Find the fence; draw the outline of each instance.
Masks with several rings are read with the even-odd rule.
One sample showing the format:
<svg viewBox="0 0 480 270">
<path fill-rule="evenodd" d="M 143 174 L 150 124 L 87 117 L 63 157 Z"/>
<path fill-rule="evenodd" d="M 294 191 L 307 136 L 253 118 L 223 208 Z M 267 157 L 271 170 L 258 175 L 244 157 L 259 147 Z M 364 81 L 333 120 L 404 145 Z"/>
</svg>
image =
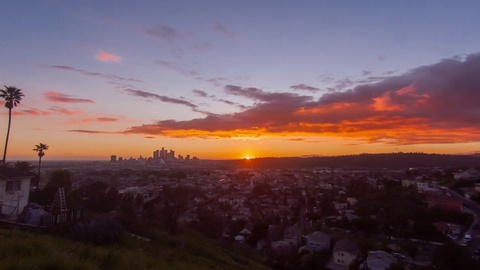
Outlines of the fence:
<svg viewBox="0 0 480 270">
<path fill-rule="evenodd" d="M 47 227 L 51 227 L 59 225 L 65 223 L 69 222 L 73 222 L 82 218 L 83 213 L 82 209 L 72 209 L 70 210 L 64 211 L 57 213 L 53 213 L 49 216 L 42 216 L 40 220 L 40 226 Z"/>
</svg>

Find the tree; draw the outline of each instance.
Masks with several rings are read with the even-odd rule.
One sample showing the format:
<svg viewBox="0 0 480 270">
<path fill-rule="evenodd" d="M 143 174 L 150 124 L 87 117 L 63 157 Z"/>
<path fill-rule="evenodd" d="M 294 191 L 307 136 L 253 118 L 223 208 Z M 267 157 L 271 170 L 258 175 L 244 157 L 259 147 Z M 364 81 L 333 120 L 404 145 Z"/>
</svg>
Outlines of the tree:
<svg viewBox="0 0 480 270">
<path fill-rule="evenodd" d="M 160 210 L 160 214 L 163 221 L 168 228 L 171 235 L 176 235 L 178 231 L 178 220 L 182 214 L 186 212 L 191 201 L 198 193 L 198 191 L 194 189 L 187 186 L 180 186 L 173 187 L 165 186 L 160 194 L 159 193 L 158 199 L 162 205 L 162 207 Z"/>
<path fill-rule="evenodd" d="M 119 198 L 118 191 L 115 187 L 111 187 L 106 183 L 102 181 L 97 181 L 81 187 L 77 189 L 72 192 L 71 197 L 74 201 L 75 204 L 93 212 L 106 212 L 114 210 L 117 207 Z"/>
<path fill-rule="evenodd" d="M 11 121 L 12 109 L 18 105 L 24 95 L 22 92 L 22 90 L 17 88 L 13 86 L 5 86 L 5 89 L 0 89 L 0 97 L 4 99 L 5 101 L 5 107 L 9 109 L 8 122 L 7 132 L 4 151 L 3 158 L 3 165 L 5 165 L 6 161 L 6 156 L 11 125 Z"/>
<path fill-rule="evenodd" d="M 442 270 L 455 269 L 463 270 L 472 269 L 480 269 L 480 261 L 473 259 L 469 253 L 467 248 L 459 246 L 454 243 L 445 243 L 444 245 L 437 247 L 433 254 L 432 259 L 432 265 L 436 267 L 436 269 Z"/>
<path fill-rule="evenodd" d="M 246 243 L 252 247 L 256 247 L 258 241 L 263 239 L 267 237 L 268 229 L 268 224 L 262 221 L 258 221 L 253 224 L 252 233 L 247 239 Z"/>
<path fill-rule="evenodd" d="M 46 185 L 45 188 L 50 186 L 55 188 L 55 190 L 56 190 L 61 187 L 65 189 L 65 191 L 70 191 L 72 187 L 71 175 L 70 171 L 69 171 L 65 169 L 60 169 L 62 170 L 58 170 L 54 171 L 51 175 L 50 180 Z"/>
<path fill-rule="evenodd" d="M 215 212 L 211 210 L 202 209 L 198 209 L 198 223 L 196 227 L 196 229 L 208 237 L 216 239 L 220 237 L 221 237 L 223 229 L 223 223 L 221 218 L 215 214 Z"/>
<path fill-rule="evenodd" d="M 14 168 L 20 171 L 27 173 L 31 173 L 31 172 L 34 168 L 34 166 L 28 162 L 26 161 L 18 161 L 14 163 Z"/>
<path fill-rule="evenodd" d="M 64 188 L 66 195 L 70 192 L 72 185 L 70 172 L 67 170 L 55 170 L 51 175 L 50 179 L 40 192 L 38 189 L 31 193 L 31 201 L 36 203 L 45 205 L 51 203 L 54 199 L 57 192 L 59 188 Z"/>
<path fill-rule="evenodd" d="M 48 145 L 41 143 L 37 145 L 34 146 L 36 147 L 32 150 L 35 151 L 38 153 L 39 160 L 38 171 L 38 179 L 36 188 L 37 188 L 38 190 L 40 181 L 41 173 L 41 160 L 44 155 L 45 155 L 44 151 L 48 149 Z"/>
<path fill-rule="evenodd" d="M 65 192 L 65 193 L 69 193 L 72 187 L 71 176 L 70 172 L 67 170 L 56 170 L 51 174 L 50 179 L 44 187 L 42 191 L 43 191 L 46 200 L 52 200 L 57 192 L 59 188 L 64 188 Z"/>
</svg>

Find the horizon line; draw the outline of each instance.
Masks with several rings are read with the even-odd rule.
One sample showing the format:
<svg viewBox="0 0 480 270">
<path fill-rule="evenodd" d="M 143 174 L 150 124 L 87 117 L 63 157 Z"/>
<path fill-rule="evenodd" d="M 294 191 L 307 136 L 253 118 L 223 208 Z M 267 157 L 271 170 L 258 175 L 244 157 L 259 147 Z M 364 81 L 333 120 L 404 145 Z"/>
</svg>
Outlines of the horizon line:
<svg viewBox="0 0 480 270">
<path fill-rule="evenodd" d="M 463 153 L 449 154 L 440 153 L 418 152 L 403 152 L 393 152 L 371 153 L 366 152 L 364 153 L 349 154 L 335 155 L 321 155 L 317 154 L 296 156 L 275 156 L 253 157 L 245 158 L 247 157 L 233 158 L 210 158 L 206 159 L 198 158 L 198 160 L 203 161 L 214 161 L 249 160 L 259 159 L 278 158 L 304 158 L 327 157 L 341 157 L 345 156 L 368 155 L 373 155 L 396 154 L 416 154 L 439 155 L 449 155 L 454 156 L 459 155 L 463 156 L 476 155 L 480 155 L 480 152 Z M 74 161 L 103 161 L 110 162 L 110 157 L 106 157 L 103 159 L 96 157 L 79 157 L 75 158 L 67 157 L 64 158 L 60 157 L 54 157 L 51 159 L 42 159 L 42 162 Z M 8 161 L 7 159 L 7 163 L 12 162 L 24 161 L 31 162 L 35 162 L 39 159 L 32 158 L 24 159 L 15 158 Z M 122 160 L 126 161 L 130 160 L 130 156 L 129 158 Z M 131 157 L 135 160 L 138 160 L 140 157 L 135 158 Z M 153 158 L 151 157 L 146 158 L 144 157 L 141 158 L 146 159 Z"/>
</svg>

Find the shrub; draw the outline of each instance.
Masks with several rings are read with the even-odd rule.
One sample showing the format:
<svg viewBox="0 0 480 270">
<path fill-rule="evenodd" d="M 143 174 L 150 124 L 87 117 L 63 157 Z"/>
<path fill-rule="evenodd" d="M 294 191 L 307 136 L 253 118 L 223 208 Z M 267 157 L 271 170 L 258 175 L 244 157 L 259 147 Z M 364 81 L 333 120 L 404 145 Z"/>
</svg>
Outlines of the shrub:
<svg viewBox="0 0 480 270">
<path fill-rule="evenodd" d="M 124 230 L 121 224 L 114 220 L 94 220 L 90 221 L 82 221 L 75 224 L 72 228 L 71 233 L 71 237 L 76 240 L 85 242 L 89 242 L 100 245 L 103 244 L 109 244 L 117 242 L 121 239 L 124 233 Z"/>
</svg>

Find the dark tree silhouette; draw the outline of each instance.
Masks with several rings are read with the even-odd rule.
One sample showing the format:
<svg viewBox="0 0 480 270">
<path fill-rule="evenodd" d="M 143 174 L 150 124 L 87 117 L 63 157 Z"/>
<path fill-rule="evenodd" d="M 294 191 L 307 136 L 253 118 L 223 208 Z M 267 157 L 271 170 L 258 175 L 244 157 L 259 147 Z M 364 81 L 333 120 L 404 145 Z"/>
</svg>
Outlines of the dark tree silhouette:
<svg viewBox="0 0 480 270">
<path fill-rule="evenodd" d="M 432 257 L 432 263 L 436 268 L 440 270 L 459 269 L 459 270 L 480 269 L 480 261 L 472 258 L 466 248 L 456 245 L 457 244 L 447 242 L 443 245 L 436 248 Z"/>
<path fill-rule="evenodd" d="M 41 160 L 45 153 L 44 151 L 48 149 L 48 145 L 41 143 L 37 145 L 34 146 L 36 147 L 32 150 L 35 151 L 38 153 L 39 160 L 38 171 L 37 187 L 36 185 L 37 190 L 39 188 L 39 184 L 41 179 Z"/>
<path fill-rule="evenodd" d="M 74 204 L 90 211 L 98 213 L 112 211 L 117 207 L 119 198 L 118 191 L 115 187 L 111 187 L 106 183 L 102 181 L 96 181 L 92 183 L 81 187 L 77 189 L 72 192 L 71 197 L 74 201 Z"/>
<path fill-rule="evenodd" d="M 223 224 L 222 219 L 218 216 L 217 216 L 215 212 L 211 210 L 201 209 L 199 209 L 198 214 L 198 224 L 196 225 L 196 229 L 205 235 L 209 237 L 214 239 L 219 238 L 222 234 L 223 228 Z"/>
<path fill-rule="evenodd" d="M 0 97 L 4 99 L 5 101 L 5 107 L 9 109 L 8 120 L 8 124 L 6 138 L 4 151 L 2 164 L 3 163 L 4 166 L 6 162 L 6 156 L 9 138 L 11 123 L 11 119 L 12 111 L 13 107 L 15 107 L 19 104 L 21 100 L 24 95 L 22 92 L 22 90 L 17 88 L 13 86 L 5 86 L 5 89 L 0 89 Z"/>
<path fill-rule="evenodd" d="M 158 198 L 161 203 L 162 207 L 160 211 L 161 218 L 168 228 L 171 235 L 176 235 L 178 231 L 178 220 L 182 214 L 189 210 L 188 209 L 189 204 L 194 197 L 198 194 L 198 191 L 192 188 L 185 186 L 180 185 L 175 187 L 165 187 L 161 193 Z"/>
<path fill-rule="evenodd" d="M 65 189 L 65 191 L 70 191 L 72 187 L 71 176 L 71 175 L 70 171 L 63 169 L 61 170 L 57 170 L 53 172 L 50 178 L 50 180 L 45 187 L 53 187 L 56 189 L 55 190 L 61 187 Z"/>
<path fill-rule="evenodd" d="M 66 194 L 69 194 L 72 187 L 71 176 L 70 172 L 67 170 L 55 170 L 52 174 L 48 183 L 44 186 L 42 190 L 38 189 L 31 193 L 31 201 L 40 204 L 45 205 L 53 202 L 56 194 L 59 188 L 64 188 Z"/>
<path fill-rule="evenodd" d="M 47 200 L 53 200 L 59 188 L 64 188 L 65 192 L 68 193 L 70 192 L 72 185 L 70 172 L 67 170 L 56 170 L 51 174 L 49 182 L 44 186 L 43 190 L 42 190 Z"/>
<path fill-rule="evenodd" d="M 30 163 L 26 161 L 18 161 L 14 163 L 14 168 L 20 171 L 27 173 L 31 173 L 31 172 L 34 168 L 34 166 Z"/>
</svg>

